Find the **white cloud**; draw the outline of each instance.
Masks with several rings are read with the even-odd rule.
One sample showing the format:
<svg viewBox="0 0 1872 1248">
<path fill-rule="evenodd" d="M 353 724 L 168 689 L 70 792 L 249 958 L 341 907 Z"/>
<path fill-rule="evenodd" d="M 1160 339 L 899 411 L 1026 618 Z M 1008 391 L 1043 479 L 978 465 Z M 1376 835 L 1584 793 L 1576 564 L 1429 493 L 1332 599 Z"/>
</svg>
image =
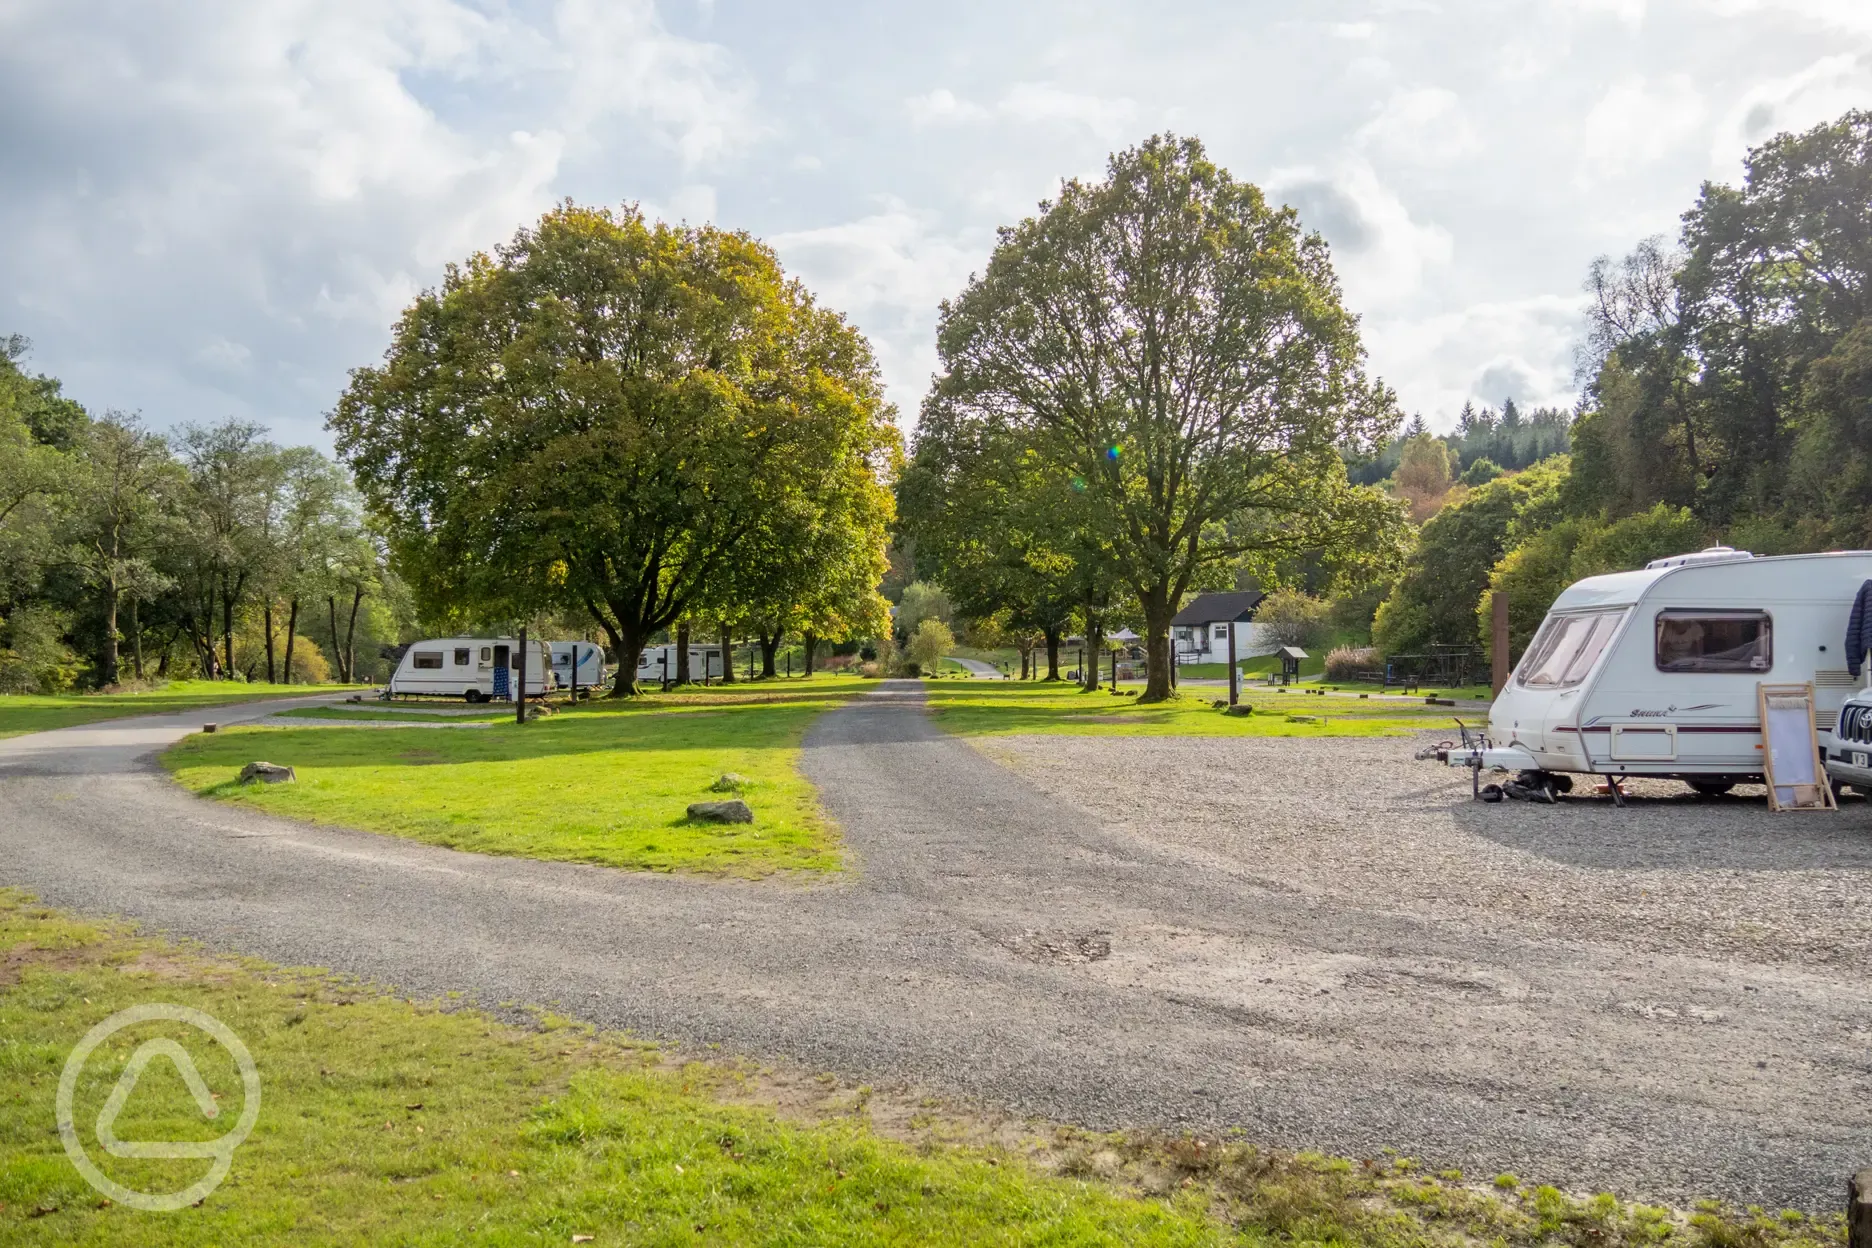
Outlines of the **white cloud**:
<svg viewBox="0 0 1872 1248">
<path fill-rule="evenodd" d="M 1354 140 L 1360 148 L 1377 158 L 1432 166 L 1447 165 L 1474 155 L 1480 149 L 1480 140 L 1455 93 L 1445 88 L 1424 87 L 1397 91 L 1357 133 Z"/>
<path fill-rule="evenodd" d="M 804 279 L 826 305 L 840 311 L 872 338 L 891 397 L 906 425 L 911 423 L 938 363 L 933 342 L 939 303 L 959 293 L 973 268 L 985 261 L 989 239 L 981 239 L 979 249 L 967 247 L 961 239 L 936 233 L 931 224 L 900 203 L 890 203 L 879 213 L 841 224 L 775 235 L 770 241 L 790 272 Z"/>
<path fill-rule="evenodd" d="M 1367 20 L 1357 22 L 1336 22 L 1330 28 L 1331 33 L 1338 38 L 1352 40 L 1369 40 L 1375 33 L 1375 25 Z"/>
<path fill-rule="evenodd" d="M 1794 74 L 1765 81 L 1743 93 L 1727 111 L 1715 130 L 1711 154 L 1711 161 L 1719 167 L 1730 166 L 1747 150 L 1778 132 L 1804 130 L 1834 119 L 1852 107 L 1865 107 L 1872 98 L 1872 50 L 1858 55 L 1842 54 L 1824 57 Z"/>
<path fill-rule="evenodd" d="M 1022 82 L 1013 85 L 990 107 L 960 98 L 944 87 L 905 100 L 912 123 L 922 126 L 952 124 L 984 124 L 996 119 L 1032 126 L 1062 125 L 1082 127 L 1100 139 L 1111 143 L 1125 137 L 1139 111 L 1135 102 L 1127 98 L 1107 98 L 1063 89 L 1051 84 Z"/>
<path fill-rule="evenodd" d="M 1708 111 L 1700 90 L 1688 74 L 1675 74 L 1656 79 L 1629 77 L 1608 88 L 1582 121 L 1578 159 L 1578 176 L 1587 185 L 1643 167 L 1690 142 L 1701 131 Z"/>
<path fill-rule="evenodd" d="M 1434 429 L 1452 428 L 1455 414 L 1465 402 L 1498 407 L 1508 397 L 1521 406 L 1571 406 L 1576 396 L 1573 381 L 1573 351 L 1581 327 L 1582 309 L 1578 296 L 1538 295 L 1520 299 L 1483 302 L 1431 316 L 1391 316 L 1368 318 L 1363 326 L 1372 368 L 1398 389 L 1408 409 L 1423 411 Z"/>
<path fill-rule="evenodd" d="M 925 126 L 939 124 L 969 122 L 986 120 L 990 115 L 989 111 L 976 104 L 960 100 L 954 93 L 945 88 L 937 88 L 921 95 L 910 97 L 905 103 L 913 124 Z"/>
<path fill-rule="evenodd" d="M 1297 209 L 1303 228 L 1320 231 L 1332 248 L 1333 262 L 1354 308 L 1391 306 L 1418 292 L 1427 273 L 1447 265 L 1454 253 L 1450 232 L 1437 225 L 1417 222 L 1397 195 L 1365 161 L 1355 159 L 1331 170 L 1303 168 L 1276 171 L 1267 182 L 1272 197 Z"/>
<path fill-rule="evenodd" d="M 561 0 L 555 17 L 560 69 L 567 76 L 570 127 L 584 132 L 616 112 L 647 119 L 659 135 L 691 165 L 713 162 L 744 149 L 768 130 L 753 114 L 754 89 L 724 47 L 669 34 L 650 0 Z"/>
</svg>

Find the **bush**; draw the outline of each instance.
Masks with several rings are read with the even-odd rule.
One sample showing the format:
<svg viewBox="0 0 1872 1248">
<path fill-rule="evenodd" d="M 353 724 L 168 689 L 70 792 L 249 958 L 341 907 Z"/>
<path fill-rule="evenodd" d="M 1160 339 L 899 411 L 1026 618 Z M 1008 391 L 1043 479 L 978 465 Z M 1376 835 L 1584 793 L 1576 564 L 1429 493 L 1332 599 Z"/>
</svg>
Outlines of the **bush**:
<svg viewBox="0 0 1872 1248">
<path fill-rule="evenodd" d="M 1460 483 L 1473 488 L 1487 483 L 1503 475 L 1505 471 L 1492 460 L 1483 456 L 1471 463 L 1461 474 L 1459 479 Z"/>
<path fill-rule="evenodd" d="M 69 624 L 67 615 L 46 605 L 20 607 L 14 615 L 0 622 L 0 692 L 31 694 L 59 693 L 71 689 L 81 668 L 80 660 L 64 643 L 63 638 Z"/>
<path fill-rule="evenodd" d="M 1337 646 L 1328 653 L 1324 662 L 1324 676 L 1327 681 L 1349 682 L 1357 678 L 1360 673 L 1379 667 L 1379 653 L 1372 647 Z"/>
<path fill-rule="evenodd" d="M 906 674 L 916 675 L 920 672 L 927 672 L 933 676 L 939 671 L 942 660 L 955 647 L 955 640 L 949 628 L 940 620 L 928 617 L 920 623 L 908 646 L 907 653 L 910 662 L 906 664 Z"/>
<path fill-rule="evenodd" d="M 1279 646 L 1291 645 L 1310 650 L 1324 643 L 1331 633 L 1330 606 L 1327 602 L 1298 591 L 1283 590 L 1267 595 L 1255 611 L 1254 622 L 1273 644 Z"/>
</svg>

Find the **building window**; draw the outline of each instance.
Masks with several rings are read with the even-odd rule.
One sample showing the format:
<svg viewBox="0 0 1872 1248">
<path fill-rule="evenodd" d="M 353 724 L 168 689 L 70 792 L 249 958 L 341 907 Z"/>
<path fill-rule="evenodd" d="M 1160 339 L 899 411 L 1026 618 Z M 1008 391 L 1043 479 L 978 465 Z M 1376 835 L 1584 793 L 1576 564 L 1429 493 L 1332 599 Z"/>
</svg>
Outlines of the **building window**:
<svg viewBox="0 0 1872 1248">
<path fill-rule="evenodd" d="M 416 652 L 413 665 L 416 670 L 440 670 L 443 666 L 443 656 L 440 651 L 434 652 Z"/>
<path fill-rule="evenodd" d="M 1672 673 L 1763 673 L 1772 667 L 1772 620 L 1767 612 L 1748 610 L 1665 610 L 1656 614 L 1656 669 Z"/>
<path fill-rule="evenodd" d="M 469 648 L 457 648 L 454 652 L 454 665 L 469 665 L 471 652 Z"/>
</svg>

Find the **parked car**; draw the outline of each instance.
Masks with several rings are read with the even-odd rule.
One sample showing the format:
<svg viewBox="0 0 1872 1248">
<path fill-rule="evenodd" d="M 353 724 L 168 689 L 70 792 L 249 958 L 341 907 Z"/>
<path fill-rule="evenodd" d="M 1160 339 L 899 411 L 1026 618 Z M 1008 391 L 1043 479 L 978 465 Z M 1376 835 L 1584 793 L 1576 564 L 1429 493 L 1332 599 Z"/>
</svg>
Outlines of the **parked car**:
<svg viewBox="0 0 1872 1248">
<path fill-rule="evenodd" d="M 1836 786 L 1847 785 L 1864 795 L 1872 798 L 1872 687 L 1852 695 L 1842 707 L 1830 747 L 1825 751 L 1827 772 Z"/>
</svg>

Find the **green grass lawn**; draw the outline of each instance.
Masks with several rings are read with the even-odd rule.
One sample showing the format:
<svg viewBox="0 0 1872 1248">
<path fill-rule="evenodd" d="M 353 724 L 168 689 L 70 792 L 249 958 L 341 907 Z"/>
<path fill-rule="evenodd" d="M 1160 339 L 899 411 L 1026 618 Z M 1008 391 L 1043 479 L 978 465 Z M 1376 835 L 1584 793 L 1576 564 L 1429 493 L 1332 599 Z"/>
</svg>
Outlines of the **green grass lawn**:
<svg viewBox="0 0 1872 1248">
<path fill-rule="evenodd" d="M 0 695 L 0 738 L 129 716 L 177 712 L 273 697 L 298 696 L 341 691 L 351 686 L 280 685 L 260 683 L 178 681 L 149 692 L 110 694 Z"/>
<path fill-rule="evenodd" d="M 278 712 L 275 718 L 327 720 L 346 722 L 398 722 L 407 723 L 498 722 L 515 718 L 512 710 L 486 709 L 452 711 L 390 710 L 353 706 L 311 706 Z"/>
<path fill-rule="evenodd" d="M 1570 1195 L 1505 1174 L 1473 1181 L 1452 1170 L 1433 1175 L 1396 1155 L 1362 1163 L 1261 1149 L 1237 1138 L 1098 1133 L 1036 1123 L 1017 1135 L 931 1100 L 876 1096 L 870 1088 L 741 1061 L 701 1060 L 546 1016 L 522 1028 L 451 1001 L 413 1005 L 329 975 L 204 954 L 122 928 L 86 924 L 0 889 L 0 1241 L 10 1245 L 178 1246 L 199 1244 L 604 1245 L 1330 1245 L 1341 1248 L 1495 1245 L 1499 1248 L 1839 1248 L 1844 1218 L 1745 1213 L 1707 1205 L 1695 1213 Z M 123 1008 L 153 1001 L 201 1009 L 230 1028 L 251 1052 L 261 1083 L 260 1112 L 225 1181 L 195 1207 L 157 1214 L 110 1203 L 80 1178 L 54 1129 L 56 1092 L 68 1055 L 87 1030 Z M 135 1048 L 160 1037 L 180 1043 L 230 1120 L 245 1108 L 241 1083 L 225 1051 L 189 1027 L 154 1021 L 123 1030 L 89 1057 L 75 1086 L 72 1120 L 89 1156 L 110 1179 L 147 1193 L 178 1191 L 204 1175 L 205 1160 L 113 1158 L 97 1143 L 96 1120 Z M 170 1061 L 150 1063 L 115 1126 L 127 1141 L 213 1141 L 232 1123 L 206 1120 Z"/>
<path fill-rule="evenodd" d="M 1408 702 L 1321 697 L 1294 692 L 1249 689 L 1242 698 L 1256 713 L 1245 716 L 1226 715 L 1212 706 L 1225 690 L 1188 690 L 1164 703 L 1140 706 L 1135 697 L 1113 696 L 1109 692 L 1085 693 L 1067 682 L 930 682 L 927 698 L 941 728 L 960 735 L 1032 733 L 1231 736 L 1389 736 L 1448 726 L 1457 712 L 1481 716 L 1482 703 L 1472 712 Z M 1139 690 L 1142 685 L 1128 684 L 1120 687 Z"/>
<path fill-rule="evenodd" d="M 284 816 L 398 835 L 468 851 L 586 862 L 624 868 L 760 875 L 787 870 L 826 871 L 840 868 L 839 838 L 796 765 L 802 739 L 813 718 L 875 683 L 821 674 L 809 680 L 759 682 L 614 701 L 599 699 L 522 726 L 503 716 L 485 728 L 459 732 L 415 722 L 407 728 L 243 727 L 188 738 L 163 755 L 163 764 L 191 791 Z M 736 796 L 707 791 L 721 774 L 733 772 L 748 778 L 741 796 L 755 810 L 754 824 L 692 824 L 684 813 L 691 802 Z M 258 758 L 296 768 L 296 784 L 236 786 L 240 767 Z"/>
</svg>

